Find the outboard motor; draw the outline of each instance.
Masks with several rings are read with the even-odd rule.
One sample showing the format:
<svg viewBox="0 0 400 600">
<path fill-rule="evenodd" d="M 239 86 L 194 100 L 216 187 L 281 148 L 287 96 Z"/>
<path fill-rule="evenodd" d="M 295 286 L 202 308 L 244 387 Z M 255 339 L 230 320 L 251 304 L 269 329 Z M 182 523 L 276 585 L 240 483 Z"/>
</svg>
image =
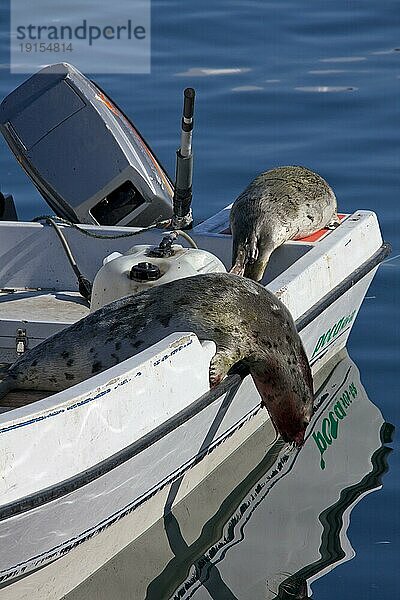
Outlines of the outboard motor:
<svg viewBox="0 0 400 600">
<path fill-rule="evenodd" d="M 44 68 L 25 82 L 5 98 L 0 107 L 0 128 L 9 146 L 46 201 L 58 216 L 65 218 L 72 222 L 105 225 L 146 226 L 158 219 L 172 218 L 173 186 L 168 176 L 136 128 L 114 103 L 93 83 L 75 68 L 67 63 L 61 63 Z"/>
</svg>

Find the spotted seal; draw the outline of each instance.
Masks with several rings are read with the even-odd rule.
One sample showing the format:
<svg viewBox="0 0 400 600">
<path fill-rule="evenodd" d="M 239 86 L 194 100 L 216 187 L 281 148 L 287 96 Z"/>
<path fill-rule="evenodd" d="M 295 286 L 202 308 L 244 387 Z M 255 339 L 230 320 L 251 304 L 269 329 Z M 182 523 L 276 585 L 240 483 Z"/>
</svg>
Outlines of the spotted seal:
<svg viewBox="0 0 400 600">
<path fill-rule="evenodd" d="M 230 212 L 230 222 L 233 240 L 231 273 L 243 275 L 257 281 L 261 281 L 272 251 L 289 239 L 299 239 L 309 235 L 330 224 L 338 224 L 336 198 L 332 189 L 321 176 L 307 168 L 300 166 L 282 166 L 265 172 L 256 177 L 235 201 Z"/>
<path fill-rule="evenodd" d="M 202 340 L 213 340 L 216 344 L 216 353 L 210 363 L 210 383 L 213 387 L 224 378 L 233 365 L 240 361 L 251 374 L 264 405 L 268 410 L 275 427 L 285 440 L 301 446 L 313 409 L 313 393 L 310 369 L 302 344 L 289 311 L 274 295 L 259 284 L 245 278 L 225 273 L 213 273 L 179 279 L 115 301 L 92 313 L 28 351 L 12 365 L 0 386 L 0 398 L 12 389 L 59 391 L 78 383 L 138 353 L 173 332 L 192 331 Z"/>
</svg>

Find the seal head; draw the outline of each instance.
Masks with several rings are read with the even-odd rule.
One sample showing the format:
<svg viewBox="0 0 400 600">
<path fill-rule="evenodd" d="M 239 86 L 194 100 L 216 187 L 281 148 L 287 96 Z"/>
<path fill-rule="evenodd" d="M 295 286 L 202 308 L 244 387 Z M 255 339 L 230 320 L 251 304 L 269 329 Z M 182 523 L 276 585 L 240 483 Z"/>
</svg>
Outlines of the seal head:
<svg viewBox="0 0 400 600">
<path fill-rule="evenodd" d="M 60 391 L 103 371 L 151 346 L 171 333 L 192 331 L 202 340 L 213 340 L 216 344 L 216 353 L 210 363 L 210 385 L 214 386 L 222 380 L 236 363 L 241 362 L 252 376 L 262 399 L 263 405 L 267 407 L 275 426 L 285 439 L 299 445 L 303 442 L 305 429 L 312 415 L 313 397 L 311 374 L 301 341 L 289 311 L 273 294 L 260 285 L 245 278 L 223 273 L 213 273 L 184 278 L 151 288 L 139 294 L 122 298 L 105 306 L 65 329 L 28 351 L 11 366 L 4 382 L 0 383 L 0 397 L 13 388 L 50 391 Z"/>
<path fill-rule="evenodd" d="M 270 257 L 275 249 L 289 239 L 299 239 L 311 234 L 331 223 L 338 224 L 336 197 L 329 185 L 321 176 L 302 166 L 284 166 L 269 170 L 257 176 L 235 201 L 230 212 L 230 222 L 233 240 L 231 273 L 243 275 L 258 282 L 262 279 Z"/>
<path fill-rule="evenodd" d="M 313 393 L 312 380 L 307 358 L 301 346 L 293 352 L 292 359 L 285 360 L 282 356 L 280 361 L 275 362 L 269 357 L 267 370 L 265 366 L 266 362 L 262 356 L 257 358 L 250 371 L 258 391 L 262 399 L 262 403 L 267 409 L 275 428 L 286 442 L 292 442 L 297 446 L 301 446 L 304 442 L 305 432 L 313 413 Z M 294 361 L 299 361 L 298 365 L 294 366 Z"/>
</svg>

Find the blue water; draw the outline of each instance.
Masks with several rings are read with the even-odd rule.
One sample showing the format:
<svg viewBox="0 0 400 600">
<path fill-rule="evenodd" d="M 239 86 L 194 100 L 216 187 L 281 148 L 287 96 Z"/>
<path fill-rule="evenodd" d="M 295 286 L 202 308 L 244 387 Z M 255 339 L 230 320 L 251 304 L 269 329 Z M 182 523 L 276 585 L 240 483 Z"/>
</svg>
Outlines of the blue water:
<svg viewBox="0 0 400 600">
<path fill-rule="evenodd" d="M 341 211 L 350 212 L 359 208 L 377 211 L 385 238 L 393 245 L 392 258 L 379 269 L 359 315 L 349 343 L 349 351 L 361 371 L 363 382 L 371 399 L 380 407 L 386 420 L 396 424 L 399 415 L 397 374 L 400 362 L 400 337 L 398 313 L 400 282 L 400 231 L 399 227 L 400 51 L 399 29 L 400 7 L 398 0 L 346 0 L 204 1 L 152 0 L 152 75 L 96 76 L 98 82 L 131 117 L 171 174 L 174 170 L 174 152 L 179 142 L 177 129 L 180 115 L 182 89 L 189 85 L 197 89 L 195 148 L 194 207 L 197 221 L 205 218 L 232 201 L 258 172 L 279 164 L 303 164 L 322 174 L 335 190 Z M 382 492 L 366 497 L 352 513 L 349 536 L 357 556 L 314 583 L 313 595 L 320 600 L 360 598 L 391 599 L 398 597 L 396 576 L 399 559 L 399 454 L 393 452 Z M 45 210 L 42 202 L 4 143 L 0 142 L 1 190 L 15 195 L 20 218 L 29 219 Z M 0 14 L 2 26 L 0 42 L 0 96 L 6 95 L 25 78 L 10 75 L 7 68 L 7 14 L 3 5 Z"/>
</svg>

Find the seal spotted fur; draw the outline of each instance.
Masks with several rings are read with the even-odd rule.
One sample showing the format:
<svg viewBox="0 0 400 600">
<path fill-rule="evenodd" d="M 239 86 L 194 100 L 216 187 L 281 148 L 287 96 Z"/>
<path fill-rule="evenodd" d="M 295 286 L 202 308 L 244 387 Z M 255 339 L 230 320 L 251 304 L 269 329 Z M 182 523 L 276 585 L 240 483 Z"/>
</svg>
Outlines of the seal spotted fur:
<svg viewBox="0 0 400 600">
<path fill-rule="evenodd" d="M 214 273 L 179 279 L 115 301 L 94 312 L 28 351 L 11 366 L 4 381 L 0 385 L 0 398 L 14 388 L 57 392 L 78 383 L 138 353 L 173 332 L 192 331 L 202 340 L 213 340 L 218 348 L 210 364 L 210 384 L 215 385 L 223 379 L 234 364 L 240 361 L 249 371 L 276 428 L 285 440 L 301 445 L 304 439 L 304 432 L 312 414 L 313 404 L 312 380 L 309 365 L 300 339 L 289 311 L 275 296 L 259 284 L 244 278 L 224 273 Z"/>
<path fill-rule="evenodd" d="M 289 239 L 299 239 L 315 232 L 332 222 L 337 223 L 337 204 L 334 192 L 325 180 L 318 174 L 302 166 L 284 166 L 269 170 L 257 176 L 235 201 L 230 212 L 230 219 L 233 243 L 231 272 L 257 281 L 261 281 L 272 251 Z"/>
</svg>

